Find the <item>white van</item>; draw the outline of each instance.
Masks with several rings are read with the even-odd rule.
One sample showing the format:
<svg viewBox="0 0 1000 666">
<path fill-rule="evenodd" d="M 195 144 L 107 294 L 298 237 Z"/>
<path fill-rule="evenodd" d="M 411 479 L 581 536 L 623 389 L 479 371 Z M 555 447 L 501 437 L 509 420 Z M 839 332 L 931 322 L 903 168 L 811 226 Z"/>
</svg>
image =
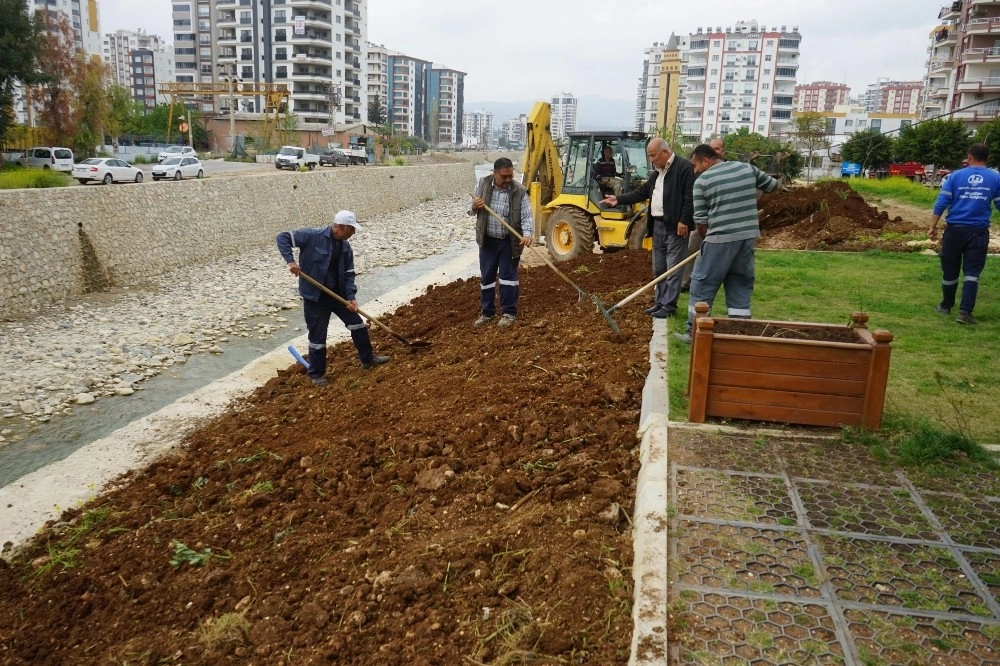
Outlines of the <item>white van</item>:
<svg viewBox="0 0 1000 666">
<path fill-rule="evenodd" d="M 34 147 L 25 152 L 17 161 L 21 166 L 39 168 L 67 172 L 72 172 L 74 164 L 74 156 L 71 149 L 59 147 Z"/>
</svg>

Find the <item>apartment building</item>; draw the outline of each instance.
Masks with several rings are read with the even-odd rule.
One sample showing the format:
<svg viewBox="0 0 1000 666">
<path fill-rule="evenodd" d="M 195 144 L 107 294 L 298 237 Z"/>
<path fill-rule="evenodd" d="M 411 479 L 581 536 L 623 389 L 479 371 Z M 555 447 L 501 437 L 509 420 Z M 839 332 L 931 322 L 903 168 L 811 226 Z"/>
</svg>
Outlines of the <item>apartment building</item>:
<svg viewBox="0 0 1000 666">
<path fill-rule="evenodd" d="M 1000 0 L 957 0 L 943 6 L 937 15 L 941 25 L 930 35 L 926 78 L 926 91 L 922 97 L 921 116 L 926 117 L 942 115 L 965 122 L 973 129 L 996 118 L 1000 111 L 1000 44 L 996 35 L 1000 28 Z"/>
<path fill-rule="evenodd" d="M 882 88 L 882 101 L 878 110 L 882 113 L 907 114 L 919 114 L 920 102 L 924 86 L 923 81 L 902 81 L 898 82 L 890 82 Z"/>
<path fill-rule="evenodd" d="M 100 32 L 99 4 L 97 0 L 24 0 L 29 9 L 36 12 L 47 10 L 63 16 L 68 20 L 72 28 L 75 48 L 99 59 L 102 54 L 102 40 Z M 33 114 L 29 114 L 26 96 L 19 85 L 15 92 L 14 111 L 18 123 L 33 124 Z"/>
<path fill-rule="evenodd" d="M 465 142 L 464 117 L 464 72 L 388 49 L 384 46 L 367 43 L 368 104 L 377 97 L 384 100 L 388 118 L 396 133 L 421 137 L 436 147 L 449 148 L 461 146 Z"/>
<path fill-rule="evenodd" d="M 635 122 L 636 131 L 652 134 L 663 128 L 671 129 L 678 123 L 678 112 L 683 106 L 680 96 L 680 86 L 683 62 L 686 57 L 688 37 L 671 34 L 666 42 L 653 42 L 652 47 L 644 49 L 644 54 L 642 73 L 638 81 Z"/>
<path fill-rule="evenodd" d="M 849 104 L 850 87 L 845 84 L 839 84 L 827 81 L 817 81 L 812 83 L 796 85 L 794 89 L 794 95 L 793 106 L 797 112 L 820 112 L 833 111 L 836 106 Z"/>
<path fill-rule="evenodd" d="M 175 81 L 174 57 L 173 46 L 157 35 L 149 35 L 142 31 L 120 30 L 106 34 L 103 40 L 102 58 L 109 68 L 112 81 L 129 89 L 133 99 L 141 103 L 145 109 L 153 109 L 157 104 L 168 103 L 167 97 L 159 93 L 157 87 L 159 83 Z"/>
<path fill-rule="evenodd" d="M 693 140 L 703 140 L 715 135 L 724 135 L 742 128 L 768 136 L 780 137 L 787 132 L 791 121 L 801 39 L 797 25 L 788 30 L 786 26 L 768 28 L 756 21 L 742 21 L 731 27 L 699 28 L 689 36 L 688 61 L 682 68 L 682 97 L 684 109 L 681 119 L 683 135 Z"/>
<path fill-rule="evenodd" d="M 509 147 L 521 148 L 525 145 L 527 133 L 527 114 L 520 114 L 517 118 L 513 118 L 502 122 L 501 127 L 501 135 Z"/>
<path fill-rule="evenodd" d="M 202 83 L 234 81 L 235 113 L 260 116 L 263 99 L 240 95 L 240 82 L 287 83 L 290 89 L 290 112 L 297 115 L 300 129 L 317 129 L 343 123 L 360 122 L 366 115 L 367 96 L 364 69 L 367 28 L 367 0 L 173 0 L 173 16 L 176 78 L 178 82 Z M 197 101 L 204 112 L 229 112 L 230 98 L 205 96 Z"/>
<path fill-rule="evenodd" d="M 578 99 L 570 93 L 561 93 L 551 98 L 551 117 L 550 130 L 554 139 L 566 139 L 568 132 L 576 131 L 578 106 Z"/>
<path fill-rule="evenodd" d="M 492 144 L 494 114 L 485 110 L 478 111 L 466 111 L 463 115 L 463 148 L 487 148 Z"/>
</svg>

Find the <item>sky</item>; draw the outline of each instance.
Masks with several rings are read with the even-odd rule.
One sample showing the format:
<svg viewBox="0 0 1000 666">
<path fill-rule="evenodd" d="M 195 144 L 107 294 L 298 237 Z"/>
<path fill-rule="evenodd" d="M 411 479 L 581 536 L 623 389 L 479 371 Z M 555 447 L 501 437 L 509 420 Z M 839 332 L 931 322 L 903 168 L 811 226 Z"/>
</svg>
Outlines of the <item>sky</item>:
<svg viewBox="0 0 1000 666">
<path fill-rule="evenodd" d="M 847 83 L 855 96 L 878 77 L 902 80 L 922 79 L 930 31 L 937 25 L 937 14 L 947 0 L 705 0 L 690 2 L 671 0 L 499 0 L 476 4 L 465 0 L 368 0 L 368 40 L 394 50 L 465 72 L 466 101 L 519 101 L 546 98 L 561 92 L 634 100 L 645 48 L 668 38 L 671 32 L 688 35 L 699 27 L 731 27 L 738 21 L 756 20 L 767 26 L 797 26 L 802 36 L 798 83 L 825 80 Z M 100 0 L 102 32 L 138 28 L 172 39 L 171 0 Z"/>
</svg>

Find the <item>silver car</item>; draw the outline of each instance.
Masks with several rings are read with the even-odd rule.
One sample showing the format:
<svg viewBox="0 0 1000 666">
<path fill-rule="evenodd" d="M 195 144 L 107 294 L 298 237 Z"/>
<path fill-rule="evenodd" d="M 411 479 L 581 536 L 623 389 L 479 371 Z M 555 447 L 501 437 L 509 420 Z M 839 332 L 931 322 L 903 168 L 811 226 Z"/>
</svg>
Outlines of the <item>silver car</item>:
<svg viewBox="0 0 1000 666">
<path fill-rule="evenodd" d="M 91 181 L 100 182 L 106 185 L 116 182 L 130 182 L 141 183 L 143 179 L 143 172 L 138 168 L 122 160 L 111 158 L 88 158 L 73 166 L 71 176 L 83 185 Z"/>
<path fill-rule="evenodd" d="M 166 159 L 151 169 L 151 175 L 154 181 L 162 179 L 171 178 L 175 180 L 180 180 L 186 177 L 202 178 L 204 175 L 203 165 L 196 157 L 173 157 Z"/>
</svg>

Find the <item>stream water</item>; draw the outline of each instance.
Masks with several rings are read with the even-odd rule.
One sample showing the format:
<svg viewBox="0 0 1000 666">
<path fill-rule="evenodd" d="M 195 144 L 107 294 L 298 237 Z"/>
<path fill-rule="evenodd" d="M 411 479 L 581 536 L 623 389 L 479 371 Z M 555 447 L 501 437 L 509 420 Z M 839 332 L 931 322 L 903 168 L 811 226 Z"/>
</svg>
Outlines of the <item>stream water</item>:
<svg viewBox="0 0 1000 666">
<path fill-rule="evenodd" d="M 226 344 L 222 354 L 201 354 L 190 357 L 187 363 L 173 366 L 167 371 L 138 385 L 136 394 L 125 397 L 106 397 L 88 406 L 76 407 L 72 415 L 57 417 L 46 423 L 37 424 L 28 433 L 18 433 L 19 439 L 0 449 L 0 487 L 8 485 L 22 476 L 68 456 L 78 449 L 137 419 L 152 413 L 181 397 L 239 369 L 252 360 L 304 334 L 305 328 L 300 308 L 281 313 L 289 320 L 285 328 L 276 329 L 271 337 L 261 340 L 253 337 L 237 338 Z M 376 298 L 473 249 L 475 245 L 471 242 L 454 244 L 438 254 L 397 266 L 359 275 L 356 280 L 364 301 Z M 249 320 L 252 327 L 259 320 L 273 322 L 273 316 Z M 340 324 L 334 320 L 332 328 Z"/>
</svg>

